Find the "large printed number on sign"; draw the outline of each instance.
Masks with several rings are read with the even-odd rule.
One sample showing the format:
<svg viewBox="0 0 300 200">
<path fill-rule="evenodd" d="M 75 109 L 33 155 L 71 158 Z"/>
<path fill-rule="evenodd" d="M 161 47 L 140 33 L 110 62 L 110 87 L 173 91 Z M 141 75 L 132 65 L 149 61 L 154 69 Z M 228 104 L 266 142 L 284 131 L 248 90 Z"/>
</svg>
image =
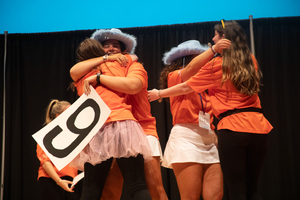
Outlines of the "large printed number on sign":
<svg viewBox="0 0 300 200">
<path fill-rule="evenodd" d="M 56 149 L 52 144 L 53 139 L 64 130 L 59 126 L 57 126 L 50 131 L 43 139 L 43 143 L 48 152 L 54 156 L 59 158 L 63 158 L 70 154 L 84 139 L 87 136 L 97 123 L 100 117 L 101 112 L 99 107 L 97 103 L 92 99 L 87 99 L 68 119 L 66 123 L 67 123 L 67 128 L 72 132 L 75 134 L 79 134 L 79 135 L 69 146 L 64 149 Z M 75 122 L 76 118 L 83 109 L 88 108 L 86 107 L 90 107 L 93 108 L 94 112 L 95 113 L 93 122 L 87 127 L 82 129 L 78 129 L 75 125 Z"/>
</svg>

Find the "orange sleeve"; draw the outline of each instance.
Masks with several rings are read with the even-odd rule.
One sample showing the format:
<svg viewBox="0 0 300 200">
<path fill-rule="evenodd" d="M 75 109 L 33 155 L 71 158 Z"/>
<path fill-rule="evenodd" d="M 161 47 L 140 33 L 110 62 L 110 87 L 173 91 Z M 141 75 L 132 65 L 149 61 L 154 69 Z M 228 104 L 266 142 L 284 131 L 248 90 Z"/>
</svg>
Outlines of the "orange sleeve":
<svg viewBox="0 0 300 200">
<path fill-rule="evenodd" d="M 192 89 L 198 93 L 200 93 L 207 89 L 210 89 L 216 87 L 221 84 L 222 76 L 222 58 L 218 57 L 213 60 L 209 62 L 203 67 L 199 70 L 197 74 L 193 76 L 187 81 L 186 82 Z"/>
<path fill-rule="evenodd" d="M 37 157 L 39 160 L 41 165 L 42 165 L 45 163 L 43 162 L 50 161 L 49 157 L 48 157 L 39 145 L 37 143 L 37 147 L 36 151 L 37 153 Z"/>
<path fill-rule="evenodd" d="M 78 173 L 77 169 L 74 168 L 69 166 L 69 165 L 66 166 L 60 171 L 55 167 L 49 158 L 38 144 L 37 145 L 37 150 L 36 148 L 37 156 L 40 162 L 40 166 L 38 170 L 38 179 L 41 177 L 46 177 L 50 178 L 50 177 L 46 172 L 43 167 L 43 164 L 47 161 L 51 162 L 51 165 L 52 163 L 54 169 L 58 175 L 60 177 L 65 176 L 69 176 L 73 178 L 78 174 Z"/>
<path fill-rule="evenodd" d="M 128 67 L 129 65 L 130 67 L 133 62 L 131 56 L 128 54 L 123 55 L 126 57 L 128 61 L 127 63 Z"/>
<path fill-rule="evenodd" d="M 147 88 L 148 86 L 148 77 L 147 72 L 142 65 L 138 62 L 133 62 L 131 66 L 128 69 L 127 67 L 126 77 L 135 77 L 139 78 L 142 82 L 143 84 L 143 88 Z"/>
<path fill-rule="evenodd" d="M 148 78 L 147 73 L 143 66 L 139 63 L 137 62 L 133 62 L 133 63 L 127 70 L 126 77 L 135 77 L 139 78 L 142 82 L 143 86 L 142 90 L 136 94 L 132 95 L 127 95 L 126 102 L 130 105 L 132 105 L 132 113 L 137 121 L 139 122 L 143 129 L 146 135 L 150 135 L 154 136 L 158 138 L 158 136 L 156 128 L 156 120 L 153 116 L 152 117 L 150 104 L 148 100 L 148 94 L 147 90 L 148 84 Z"/>
</svg>

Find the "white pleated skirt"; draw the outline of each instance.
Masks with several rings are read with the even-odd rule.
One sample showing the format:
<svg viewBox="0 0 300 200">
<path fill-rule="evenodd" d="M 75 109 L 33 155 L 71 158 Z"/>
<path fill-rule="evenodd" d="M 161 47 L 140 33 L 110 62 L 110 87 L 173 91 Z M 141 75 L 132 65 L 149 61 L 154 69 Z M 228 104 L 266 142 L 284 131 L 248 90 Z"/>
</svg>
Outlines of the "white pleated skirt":
<svg viewBox="0 0 300 200">
<path fill-rule="evenodd" d="M 162 162 L 163 160 L 163 156 L 161 146 L 158 138 L 154 136 L 150 135 L 147 135 L 148 140 L 152 151 L 152 156 L 155 157 L 160 157 L 160 161 Z"/>
<path fill-rule="evenodd" d="M 195 163 L 208 164 L 219 163 L 219 159 L 218 152 L 217 148 L 214 142 L 214 134 L 206 129 L 202 128 L 197 124 L 181 123 L 182 124 L 177 124 L 172 128 L 164 153 L 164 158 L 162 164 L 163 167 L 170 168 L 172 169 L 172 163 L 182 163 L 191 162 Z"/>
<path fill-rule="evenodd" d="M 113 122 L 105 123 L 84 149 L 71 161 L 70 166 L 71 166 L 83 171 L 85 162 L 88 162 L 94 165 L 98 164 L 110 158 L 135 157 L 139 154 L 143 155 L 145 162 L 152 160 L 152 151 L 149 144 L 147 137 L 144 132 L 140 124 L 135 121 L 131 120 L 126 120 L 122 121 L 117 121 Z"/>
</svg>

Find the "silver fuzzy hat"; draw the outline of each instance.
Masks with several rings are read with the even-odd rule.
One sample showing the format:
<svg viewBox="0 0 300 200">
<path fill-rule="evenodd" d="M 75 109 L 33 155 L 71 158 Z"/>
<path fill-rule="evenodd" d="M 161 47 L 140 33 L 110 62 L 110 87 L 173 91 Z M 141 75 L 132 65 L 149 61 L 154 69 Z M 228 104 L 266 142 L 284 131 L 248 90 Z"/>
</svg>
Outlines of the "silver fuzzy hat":
<svg viewBox="0 0 300 200">
<path fill-rule="evenodd" d="M 189 40 L 180 44 L 176 47 L 174 47 L 168 52 L 164 53 L 164 55 L 162 61 L 163 61 L 165 65 L 169 65 L 175 60 L 178 58 L 190 55 L 198 55 L 202 53 L 208 49 L 209 47 L 206 45 L 202 46 L 199 41 L 195 40 Z"/>
<path fill-rule="evenodd" d="M 106 40 L 113 39 L 120 41 L 125 44 L 127 50 L 130 54 L 134 54 L 135 49 L 137 44 L 136 39 L 136 37 L 132 35 L 124 33 L 121 30 L 113 28 L 111 29 L 100 29 L 94 32 L 90 38 L 92 39 L 96 39 L 97 40 L 101 43 Z"/>
</svg>

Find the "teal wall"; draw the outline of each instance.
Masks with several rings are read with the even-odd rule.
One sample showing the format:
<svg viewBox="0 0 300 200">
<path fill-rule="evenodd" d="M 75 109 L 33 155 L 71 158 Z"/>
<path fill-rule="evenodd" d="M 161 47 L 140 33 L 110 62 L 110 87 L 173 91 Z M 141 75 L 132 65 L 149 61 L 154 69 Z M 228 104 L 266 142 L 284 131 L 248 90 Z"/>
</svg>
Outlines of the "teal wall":
<svg viewBox="0 0 300 200">
<path fill-rule="evenodd" d="M 48 32 L 66 31 L 77 30 L 107 28 L 120 28 L 177 24 L 211 21 L 217 21 L 221 19 L 232 20 L 249 19 L 249 15 L 253 15 L 253 18 L 284 17 L 295 16 L 300 16 L 300 0 L 254 0 L 250 1 L 234 0 L 230 1 L 220 0 L 209 1 L 193 0 L 184 0 L 180 1 L 176 0 L 154 0 L 150 1 L 144 0 L 134 0 L 130 1 L 118 0 L 107 1 L 95 0 L 86 0 L 82 1 L 76 0 L 50 0 L 0 0 L 0 34 L 3 34 L 5 30 L 9 33 L 25 33 Z"/>
</svg>

